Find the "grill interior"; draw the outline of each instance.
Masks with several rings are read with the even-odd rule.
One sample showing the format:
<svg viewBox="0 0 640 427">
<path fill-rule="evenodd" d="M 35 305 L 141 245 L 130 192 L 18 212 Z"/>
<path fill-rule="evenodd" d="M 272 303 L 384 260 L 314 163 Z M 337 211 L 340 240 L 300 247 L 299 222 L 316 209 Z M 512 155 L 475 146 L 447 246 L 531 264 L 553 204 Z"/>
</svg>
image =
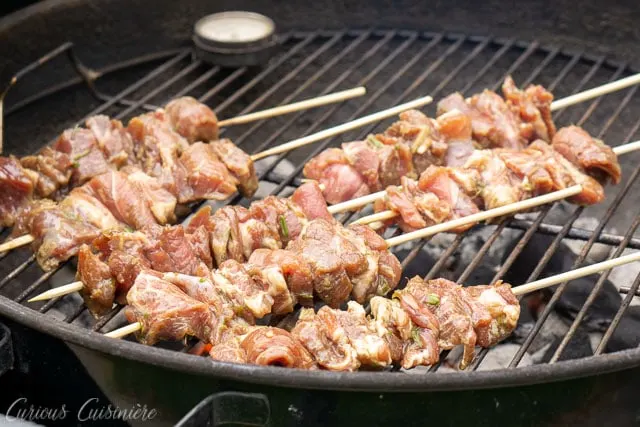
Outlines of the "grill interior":
<svg viewBox="0 0 640 427">
<path fill-rule="evenodd" d="M 633 70 L 608 58 L 537 43 L 453 34 L 371 30 L 330 32 L 296 32 L 281 35 L 281 51 L 263 68 L 224 69 L 206 65 L 197 59 L 190 48 L 158 53 L 94 70 L 76 60 L 72 45 L 63 45 L 43 67 L 58 67 L 62 70 L 53 82 L 38 78 L 39 67 L 30 70 L 9 93 L 5 106 L 5 152 L 20 155 L 32 152 L 66 128 L 83 121 L 84 117 L 102 112 L 125 121 L 181 95 L 191 95 L 210 105 L 222 119 L 359 85 L 367 86 L 367 96 L 344 103 L 226 129 L 222 133 L 250 154 L 281 143 L 430 93 L 436 100 L 456 90 L 468 95 L 486 88 L 496 89 L 508 73 L 523 87 L 532 81 L 551 89 L 557 99 L 632 74 Z M 534 214 L 500 221 L 485 229 L 485 237 L 474 256 L 455 268 L 457 282 L 472 284 L 478 276 L 490 281 L 513 277 L 513 269 L 532 246 L 540 244 L 536 237 L 547 235 L 540 259 L 527 260 L 531 271 L 525 279 L 533 280 L 545 275 L 553 256 L 566 249 L 565 239 L 582 241 L 581 250 L 571 268 L 585 264 L 593 247 L 604 248 L 607 257 L 616 257 L 627 249 L 640 249 L 640 240 L 634 236 L 640 221 L 637 208 L 640 196 L 636 182 L 640 168 L 634 165 L 634 153 L 622 157 L 623 181 L 618 187 L 608 187 L 606 202 L 594 207 L 546 206 Z M 96 322 L 77 295 L 27 305 L 28 297 L 74 280 L 75 268 L 70 262 L 53 272 L 43 274 L 28 247 L 0 255 L 0 294 L 43 314 L 85 328 L 106 332 L 124 324 L 120 306 Z M 640 103 L 634 87 L 554 113 L 557 125 L 578 124 L 613 147 L 638 138 Z M 257 166 L 261 183 L 257 199 L 272 194 L 286 197 L 299 182 L 303 164 L 326 147 L 365 137 L 369 132 L 386 128 L 394 119 L 352 132 L 277 157 L 263 160 Z M 591 313 L 590 309 L 609 276 L 607 271 L 589 282 L 586 299 L 550 361 L 560 360 Z M 563 283 L 517 341 L 519 346 L 507 366 L 517 367 L 550 316 L 566 287 Z M 451 260 L 474 234 L 456 235 L 440 256 L 417 268 L 429 279 L 443 275 Z M 611 322 L 604 328 L 600 341 L 593 346 L 596 355 L 602 353 L 640 287 L 640 275 L 631 285 Z M 479 275 L 497 241 L 507 233 L 514 233 L 515 246 L 489 275 Z M 403 268 L 408 267 L 431 242 L 426 239 L 398 249 Z M 598 219 L 591 230 L 575 226 L 577 220 L 587 217 Z M 489 351 L 483 349 L 470 369 L 477 369 Z M 250 201 L 235 197 L 224 203 L 247 205 Z M 339 217 L 345 224 L 361 214 L 357 213 Z M 424 109 L 431 116 L 435 111 L 435 103 Z M 67 108 L 55 108 L 64 96 Z M 190 346 L 168 346 L 186 352 Z M 275 323 L 291 319 L 270 319 Z M 428 369 L 436 372 L 441 364 Z"/>
</svg>

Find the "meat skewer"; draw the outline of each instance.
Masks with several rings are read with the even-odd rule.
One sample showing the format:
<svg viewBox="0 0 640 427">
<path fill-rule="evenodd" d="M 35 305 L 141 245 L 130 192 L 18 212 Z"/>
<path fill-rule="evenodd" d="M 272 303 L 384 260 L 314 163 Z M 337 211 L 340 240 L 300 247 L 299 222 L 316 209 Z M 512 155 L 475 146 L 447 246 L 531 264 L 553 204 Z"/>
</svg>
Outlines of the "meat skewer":
<svg viewBox="0 0 640 427">
<path fill-rule="evenodd" d="M 121 295 L 125 294 L 134 281 L 136 276 L 142 269 L 153 267 L 163 271 L 171 271 L 175 264 L 162 263 L 159 267 L 153 260 L 132 261 L 129 255 L 120 254 L 117 248 L 115 254 L 109 258 L 108 264 L 99 261 L 87 250 L 81 252 L 81 257 L 78 266 L 78 275 L 82 280 L 47 291 L 29 300 L 34 301 L 52 298 L 78 291 L 82 291 L 86 302 L 91 311 L 98 315 L 102 314 L 110 310 L 114 301 L 117 297 L 116 293 Z M 443 230 L 435 230 L 434 226 L 408 234 L 406 239 L 403 235 L 386 240 L 386 245 L 378 236 L 364 228 L 356 228 L 356 235 L 348 234 L 350 242 L 358 242 L 358 235 L 367 237 L 373 243 L 372 247 L 378 248 L 374 252 L 368 251 L 365 247 L 371 243 L 364 244 L 360 243 L 359 251 L 369 257 L 374 256 L 373 261 L 369 261 L 369 273 L 363 271 L 364 284 L 357 282 L 351 291 L 350 284 L 344 284 L 344 291 L 335 301 L 335 286 L 339 285 L 339 280 L 335 277 L 342 277 L 346 280 L 346 276 L 337 276 L 332 278 L 328 288 L 332 291 L 327 294 L 322 288 L 328 286 L 321 281 L 316 283 L 316 292 L 328 302 L 340 302 L 351 292 L 353 297 L 360 302 L 366 301 L 378 287 L 380 293 L 384 294 L 397 283 L 396 274 L 389 273 L 384 277 L 392 277 L 380 289 L 380 284 L 371 288 L 371 274 L 375 273 L 375 253 L 380 250 L 403 243 L 407 241 L 432 235 Z M 311 260 L 319 261 L 326 266 L 333 262 L 339 264 L 339 260 L 333 259 L 337 256 L 335 251 L 327 251 L 322 248 L 323 244 L 317 245 L 300 245 L 291 241 L 287 248 L 303 254 L 307 251 L 311 251 Z M 321 214 L 318 203 L 308 203 L 306 210 L 317 209 L 316 218 L 321 218 L 324 222 L 317 227 L 304 231 L 307 235 L 315 233 L 326 233 L 326 215 Z M 561 195 L 548 194 L 543 196 L 538 196 L 543 200 L 535 200 L 531 199 L 520 202 L 519 209 L 528 209 L 531 204 L 541 204 L 541 201 L 550 202 L 557 200 Z M 208 270 L 196 267 L 198 264 L 193 261 L 189 262 L 183 259 L 180 265 L 191 265 L 192 270 L 183 267 L 178 273 L 189 274 L 207 274 Z M 381 268 L 379 263 L 383 261 L 384 270 L 393 271 L 398 265 L 393 256 L 389 254 L 381 257 L 378 261 L 378 268 Z M 297 254 L 292 258 L 282 251 L 273 260 L 288 260 L 291 269 L 300 262 Z M 351 247 L 350 252 L 339 252 L 341 257 L 357 262 L 363 262 L 356 254 L 358 249 Z M 265 252 L 269 249 L 259 249 L 245 260 L 250 261 L 260 259 L 261 263 L 265 259 Z M 295 298 L 299 301 L 311 301 L 308 290 Z M 317 194 L 316 199 L 321 198 L 318 188 L 313 188 L 314 184 L 309 183 L 304 186 Z M 512 207 L 497 208 L 496 214 L 504 215 L 507 209 Z M 116 239 L 116 247 L 128 247 L 127 243 Z M 349 250 L 349 243 L 342 240 L 342 244 Z M 356 265 L 352 264 L 352 269 L 360 270 Z M 313 283 L 306 274 L 307 283 Z M 580 188 L 572 188 L 571 191 L 580 191 Z M 246 261 L 242 259 L 234 259 L 235 262 Z M 310 271 L 315 269 L 304 268 L 303 271 Z M 339 246 L 340 240 L 335 243 L 330 244 Z M 296 240 L 305 236 L 297 235 Z M 106 244 L 100 241 L 99 246 L 103 246 Z M 185 253 L 182 249 L 177 253 Z M 224 266 L 224 261 L 218 264 Z M 132 266 L 126 268 L 127 263 Z M 373 268 L 370 262 L 374 262 Z M 129 235 L 130 239 L 135 237 Z M 112 277 L 116 277 L 115 281 Z"/>
<path fill-rule="evenodd" d="M 482 169 L 468 192 L 462 185 L 458 188 L 469 197 L 469 204 L 476 194 L 480 200 L 479 204 L 496 207 L 508 205 L 511 200 L 524 198 L 531 194 L 538 194 L 564 187 L 571 182 L 581 183 L 585 192 L 570 199 L 572 202 L 586 205 L 599 203 L 604 197 L 604 192 L 599 183 L 555 153 L 544 143 L 540 141 L 532 144 L 531 148 L 516 152 L 503 149 L 496 151 L 493 161 L 504 164 L 504 171 L 500 170 L 500 174 L 511 173 L 515 182 L 503 181 L 501 189 L 490 180 L 482 183 Z M 411 212 L 419 212 L 412 199 L 431 196 L 436 202 L 441 194 L 437 186 L 446 185 L 447 180 L 453 179 L 455 185 L 456 178 L 453 174 L 465 174 L 478 171 L 471 161 L 471 167 L 467 173 L 466 168 L 429 167 L 422 175 L 419 182 L 404 178 L 402 188 L 391 186 L 383 192 L 376 193 L 380 197 L 376 207 L 377 213 L 357 219 L 356 223 L 363 224 L 385 221 L 400 216 L 404 219 Z M 614 148 L 611 152 L 615 155 L 626 153 L 640 146 L 640 140 Z M 495 197 L 493 193 L 512 186 L 512 193 L 503 198 Z M 474 209 L 460 207 L 457 213 L 449 213 L 457 217 L 473 213 Z M 478 155 L 491 157 L 495 154 L 485 150 L 478 152 Z M 403 206 L 398 204 L 398 196 L 409 205 Z M 369 201 L 377 198 L 367 196 Z M 435 195 L 431 192 L 430 188 L 434 188 Z"/>
<path fill-rule="evenodd" d="M 111 168 L 117 169 L 136 162 L 137 148 L 120 121 L 100 115 L 88 118 L 85 123 L 86 129 L 77 128 L 65 131 L 51 147 L 45 147 L 38 155 L 25 157 L 19 161 L 13 157 L 0 157 L 0 168 L 3 187 L 3 199 L 10 198 L 14 204 L 21 205 L 16 197 L 29 195 L 20 194 L 33 187 L 34 196 L 41 198 L 53 198 L 64 189 L 68 190 Z M 356 88 L 269 109 L 219 122 L 217 116 L 209 107 L 190 97 L 182 97 L 169 102 L 163 111 L 172 128 L 191 143 L 198 141 L 206 142 L 219 139 L 219 128 L 230 125 L 244 123 L 349 99 L 366 93 L 365 87 Z M 7 207 L 3 207 L 1 222 L 5 225 L 12 225 L 7 220 Z"/>
<path fill-rule="evenodd" d="M 620 170 L 605 170 L 607 159 L 602 157 L 605 153 L 603 143 L 590 137 L 577 127 L 566 128 L 557 133 L 550 113 L 560 105 L 552 103 L 553 96 L 541 86 L 529 86 L 524 91 L 517 88 L 509 76 L 503 84 L 504 98 L 488 89 L 465 100 L 459 92 L 448 96 L 438 103 L 438 118 L 432 119 L 417 111 L 409 111 L 400 115 L 400 120 L 381 133 L 368 136 L 366 140 L 341 144 L 343 148 L 328 148 L 305 164 L 304 177 L 317 180 L 326 186 L 324 194 L 330 204 L 340 203 L 366 195 L 392 185 L 400 185 L 401 177 L 416 178 L 430 166 L 463 166 L 475 149 L 506 148 L 514 150 L 522 150 L 537 139 L 553 144 L 554 148 L 575 164 L 579 164 L 592 173 L 609 173 L 616 181 Z M 584 145 L 572 147 L 562 143 L 565 138 Z M 578 155 L 572 159 L 569 154 Z"/>
<path fill-rule="evenodd" d="M 250 195 L 257 185 L 257 180 L 254 172 L 247 175 L 247 171 L 253 171 L 253 160 L 237 149 L 227 140 L 222 140 L 211 146 L 195 142 L 196 148 L 188 148 L 192 154 L 189 158 L 189 166 L 198 172 L 201 167 L 201 162 L 209 156 L 213 156 L 219 159 L 223 159 L 230 165 L 226 165 L 233 173 L 244 172 L 244 175 L 239 176 L 238 184 L 241 191 Z M 431 101 L 431 97 L 424 97 L 380 112 L 378 112 L 361 118 L 293 141 L 291 146 L 286 146 L 285 151 L 323 139 L 397 114 L 402 111 L 426 104 Z M 17 236 L 15 241 L 10 241 L 0 246 L 0 252 L 10 250 L 34 241 L 27 236 Z M 158 161 L 166 160 L 166 152 L 158 152 L 150 149 L 152 157 L 146 156 L 147 168 L 156 172 L 155 166 Z M 161 178 L 172 174 L 180 164 L 173 157 L 167 161 L 171 169 L 158 172 Z M 139 120 L 134 122 L 134 135 L 144 134 L 146 123 Z M 186 134 L 193 134 L 193 124 L 177 125 Z M 191 176 L 183 176 L 182 180 L 185 187 L 184 180 L 193 180 L 194 185 L 199 185 L 200 180 Z M 207 153 L 213 148 L 221 148 L 217 153 Z M 219 199 L 225 198 L 231 193 L 225 193 L 225 197 L 215 197 Z M 226 179 L 216 180 L 221 183 L 225 183 Z M 151 133 L 154 129 L 146 129 Z M 4 168 L 4 171 L 13 169 Z"/>
<path fill-rule="evenodd" d="M 316 182 L 304 183 L 290 199 L 303 209 L 284 214 L 284 205 L 269 213 L 268 205 L 279 199 L 273 197 L 255 202 L 249 210 L 239 207 L 227 207 L 217 212 L 207 223 L 219 225 L 215 233 L 227 233 L 227 230 L 237 229 L 236 234 L 248 229 L 241 225 L 234 225 L 232 218 L 244 217 L 247 225 L 256 224 L 251 218 L 251 212 L 256 213 L 255 219 L 282 231 L 281 217 L 287 225 L 287 237 L 272 234 L 276 241 L 283 238 L 283 243 L 279 246 L 262 237 L 255 237 L 256 230 L 251 232 L 253 244 L 246 244 L 239 245 L 249 248 L 240 253 L 229 248 L 238 246 L 234 241 L 242 241 L 247 239 L 233 238 L 229 240 L 210 256 L 220 265 L 229 254 L 235 261 L 244 262 L 250 259 L 253 250 L 261 248 L 271 249 L 278 248 L 285 248 L 291 241 L 299 236 L 303 228 L 307 226 L 309 219 L 320 218 L 327 220 L 331 219 Z M 510 205 L 500 207 L 457 219 L 391 238 L 386 241 L 388 246 L 395 246 L 411 240 L 422 238 L 484 220 L 528 209 L 578 194 L 582 191 L 582 187 L 578 185 L 565 189 L 529 199 Z M 30 299 L 30 302 L 54 298 L 83 290 L 86 286 L 82 281 L 78 281 L 46 291 Z M 204 218 L 210 218 L 206 211 L 203 215 L 199 213 L 194 216 L 188 229 L 203 222 Z M 84 265 L 81 261 L 78 265 L 78 274 L 82 277 L 81 271 Z M 108 309 L 112 303 L 108 302 L 102 306 Z M 219 240 L 212 237 L 211 244 Z M 119 246 L 126 245 L 120 241 Z M 130 284 L 123 286 L 126 290 Z M 127 238 L 132 239 L 130 233 Z M 105 246 L 102 242 L 98 246 Z M 110 288 L 115 285 L 110 283 Z M 88 289 L 88 293 L 94 292 Z"/>
<path fill-rule="evenodd" d="M 137 331 L 142 341 L 151 344 L 160 339 L 180 339 L 186 335 L 192 335 L 214 344 L 210 354 L 214 359 L 312 369 L 321 368 L 340 371 L 352 371 L 364 366 L 379 368 L 396 363 L 406 369 L 437 363 L 441 349 L 450 349 L 458 345 L 465 346 L 461 369 L 469 365 L 474 358 L 476 345 L 487 348 L 503 340 L 515 329 L 521 312 L 517 296 L 640 260 L 640 252 L 628 255 L 553 276 L 513 288 L 501 281 L 489 286 L 472 286 L 466 288 L 444 279 L 424 280 L 418 277 L 412 278 L 404 289 L 395 293 L 392 299 L 376 296 L 371 301 L 371 317 L 367 317 L 364 308 L 356 302 L 350 301 L 346 311 L 325 306 L 316 312 L 311 308 L 303 309 L 291 333 L 273 328 L 248 325 L 237 319 L 231 323 L 231 333 L 219 333 L 221 317 L 230 315 L 222 312 L 223 303 L 216 301 L 214 289 L 208 285 L 207 298 L 186 288 L 184 283 L 194 280 L 169 273 L 161 277 L 142 273 L 132 288 L 127 318 L 134 323 L 104 334 L 113 338 L 120 338 Z M 180 304 L 170 303 L 171 295 L 178 296 Z M 261 345 L 254 349 L 256 336 L 259 332 Z M 202 318 L 214 313 L 220 317 L 214 320 Z M 266 357 L 267 343 L 271 343 L 271 357 Z M 282 353 L 289 355 L 287 363 L 282 363 Z M 172 323 L 181 325 L 181 329 L 170 328 Z M 173 311 L 166 312 L 166 306 L 173 307 Z M 228 326 L 230 322 L 228 316 L 223 323 Z M 176 322 L 175 314 L 179 315 L 180 322 Z M 265 355 L 257 358 L 255 353 Z"/>
</svg>

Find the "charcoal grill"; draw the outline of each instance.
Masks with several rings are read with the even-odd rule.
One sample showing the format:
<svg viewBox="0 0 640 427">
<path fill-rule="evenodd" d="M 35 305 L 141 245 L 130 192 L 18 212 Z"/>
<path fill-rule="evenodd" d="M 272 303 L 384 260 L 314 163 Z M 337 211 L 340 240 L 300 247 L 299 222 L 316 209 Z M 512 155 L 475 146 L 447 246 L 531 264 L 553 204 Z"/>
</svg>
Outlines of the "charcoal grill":
<svg viewBox="0 0 640 427">
<path fill-rule="evenodd" d="M 521 86 L 533 82 L 545 85 L 559 98 L 638 72 L 639 59 L 623 46 L 633 46 L 633 22 L 617 34 L 597 33 L 587 24 L 551 29 L 543 17 L 531 18 L 550 34 L 535 34 L 533 22 L 524 22 L 520 32 L 503 23 L 522 21 L 515 11 L 498 11 L 492 17 L 467 2 L 461 16 L 452 16 L 453 5 L 435 5 L 431 12 L 412 2 L 404 2 L 394 16 L 385 4 L 362 13 L 356 2 L 341 6 L 328 2 L 322 11 L 305 9 L 311 5 L 286 5 L 278 13 L 263 5 L 246 4 L 246 9 L 271 14 L 281 29 L 279 53 L 262 68 L 226 68 L 211 66 L 197 58 L 187 36 L 191 25 L 203 14 L 231 8 L 223 2 L 212 10 L 196 2 L 178 12 L 167 2 L 153 11 L 144 9 L 143 2 L 92 2 L 93 6 L 67 1 L 47 1 L 0 21 L 0 32 L 12 42 L 0 47 L 3 56 L 19 46 L 31 48 L 29 54 L 17 49 L 2 71 L 5 76 L 18 73 L 19 78 L 5 100 L 4 151 L 20 155 L 34 151 L 61 131 L 91 114 L 105 113 L 125 120 L 184 94 L 192 95 L 209 104 L 223 118 L 359 85 L 367 85 L 368 96 L 346 103 L 225 130 L 225 135 L 251 153 L 428 93 L 436 99 L 457 89 L 466 94 L 497 86 L 510 73 Z M 0 255 L 0 314 L 17 336 L 49 342 L 49 335 L 67 343 L 92 377 L 115 403 L 142 402 L 161 411 L 157 422 L 173 423 L 208 394 L 217 393 L 204 407 L 214 406 L 217 421 L 237 421 L 260 426 L 267 418 L 272 425 L 319 424 L 387 424 L 408 416 L 421 424 L 428 419 L 457 426 L 473 417 L 478 424 L 494 425 L 498 422 L 539 425 L 638 421 L 631 391 L 640 378 L 640 349 L 604 354 L 608 344 L 640 286 L 640 277 L 635 279 L 592 356 L 560 362 L 609 275 L 605 272 L 587 283 L 592 291 L 548 364 L 518 366 L 568 285 L 559 285 L 506 368 L 488 371 L 479 370 L 488 351 L 481 351 L 468 372 L 440 373 L 440 364 L 422 372 L 308 372 L 221 363 L 187 354 L 188 347 L 146 347 L 131 341 L 106 339 L 100 335 L 123 324 L 120 307 L 97 321 L 90 321 L 83 303 L 71 297 L 27 305 L 26 300 L 42 290 L 72 281 L 75 267 L 69 262 L 57 271 L 43 274 L 27 248 Z M 608 189 L 607 202 L 590 208 L 573 207 L 560 223 L 545 220 L 552 207 L 543 207 L 533 219 L 524 216 L 499 222 L 456 280 L 466 282 L 480 266 L 499 235 L 511 229 L 520 232 L 517 244 L 487 281 L 503 279 L 537 236 L 544 235 L 548 244 L 526 278 L 531 281 L 545 274 L 547 266 L 566 238 L 585 242 L 572 267 L 583 265 L 595 243 L 606 245 L 612 258 L 629 249 L 640 249 L 636 229 L 640 225 L 637 156 L 631 154 L 622 158 L 624 182 Z M 635 87 L 555 113 L 557 124 L 576 123 L 614 146 L 638 138 L 640 102 Z M 268 160 L 259 167 L 263 194 L 287 195 L 299 181 L 303 163 L 325 148 L 388 126 L 388 121 Z M 14 336 L 15 370 L 38 372 L 35 363 L 48 357 L 46 349 L 30 350 L 28 360 Z M 439 277 L 449 258 L 465 243 L 466 235 L 458 235 L 440 257 L 421 270 L 427 278 Z M 430 241 L 422 240 L 404 252 L 403 267 L 409 265 Z M 115 5 L 148 14 L 150 20 L 131 22 Z M 573 225 L 584 214 L 600 219 L 591 231 Z M 112 39 L 117 27 L 126 30 L 141 25 L 127 42 Z M 562 3 L 551 9 L 556 20 L 563 13 L 576 15 Z M 443 27 L 499 36 L 433 31 Z M 473 13 L 496 25 L 489 30 L 477 23 Z M 124 19 L 119 24 L 98 20 L 100 14 Z M 38 35 L 51 34 L 46 42 L 33 49 Z M 625 15 L 623 6 L 608 13 L 616 19 Z M 323 22 L 328 29 L 346 22 L 345 29 L 317 30 Z M 424 26 L 406 12 L 427 17 Z M 52 51 L 36 62 L 31 63 L 46 47 Z M 49 19 L 49 29 L 36 26 L 43 18 Z M 207 417 L 195 409 L 193 415 L 201 422 Z M 593 15 L 606 6 L 595 1 Z M 347 223 L 357 216 L 344 214 L 340 219 Z M 236 196 L 226 203 L 249 203 Z M 533 6 L 523 1 L 523 11 L 532 10 Z M 364 27 L 376 22 L 381 29 Z M 52 27 L 68 25 L 66 32 Z M 85 28 L 75 27 L 84 18 Z"/>
</svg>

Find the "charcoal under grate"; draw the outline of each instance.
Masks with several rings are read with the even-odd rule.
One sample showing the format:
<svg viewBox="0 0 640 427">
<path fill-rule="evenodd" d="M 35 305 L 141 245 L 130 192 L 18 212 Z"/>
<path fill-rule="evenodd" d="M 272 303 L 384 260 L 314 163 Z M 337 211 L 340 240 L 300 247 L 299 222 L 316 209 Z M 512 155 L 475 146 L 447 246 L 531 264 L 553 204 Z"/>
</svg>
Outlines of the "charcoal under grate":
<svg viewBox="0 0 640 427">
<path fill-rule="evenodd" d="M 188 48 L 151 55 L 93 70 L 76 58 L 71 44 L 62 46 L 44 67 L 65 66 L 71 70 L 68 79 L 46 84 L 37 77 L 41 66 L 27 72 L 9 93 L 6 104 L 4 152 L 21 155 L 37 150 L 64 129 L 82 121 L 86 116 L 102 113 L 125 120 L 164 104 L 176 96 L 191 95 L 210 105 L 222 119 L 360 85 L 367 87 L 367 95 L 348 102 L 226 129 L 222 132 L 247 152 L 252 153 L 429 93 L 436 100 L 455 90 L 467 95 L 487 88 L 496 89 L 509 73 L 521 87 L 533 82 L 551 89 L 557 99 L 634 73 L 626 64 L 557 46 L 542 46 L 538 43 L 451 34 L 369 30 L 330 32 L 292 32 L 280 36 L 281 51 L 263 68 L 228 69 L 206 65 Z M 636 181 L 639 171 L 632 154 L 622 157 L 623 183 L 608 189 L 605 203 L 587 208 L 559 204 L 487 226 L 479 226 L 463 235 L 445 235 L 399 247 L 397 253 L 407 274 L 420 274 L 429 278 L 444 276 L 470 285 L 505 279 L 516 285 L 565 269 L 575 268 L 593 260 L 614 257 L 629 249 L 640 249 L 640 239 L 634 236 L 640 220 L 637 210 L 640 200 Z M 629 297 L 623 301 L 605 273 L 580 282 L 560 285 L 552 296 L 538 295 L 524 303 L 530 315 L 508 342 L 514 348 L 501 366 L 518 367 L 550 327 L 557 339 L 546 347 L 544 362 L 603 353 L 614 343 L 622 348 L 638 345 L 638 333 L 621 345 L 614 331 L 628 318 L 640 281 L 627 274 L 627 282 L 615 284 L 630 287 Z M 77 295 L 31 304 L 25 302 L 32 295 L 74 280 L 75 266 L 69 262 L 56 271 L 43 274 L 29 249 L 22 248 L 0 256 L 0 294 L 29 308 L 31 316 L 71 323 L 80 334 L 83 329 L 106 332 L 124 324 L 120 306 L 96 322 Z M 559 111 L 554 116 L 557 125 L 578 124 L 613 147 L 638 137 L 640 102 L 634 87 Z M 261 183 L 257 199 L 270 194 L 287 196 L 298 183 L 304 162 L 327 147 L 363 137 L 375 129 L 384 129 L 393 119 L 257 163 Z M 574 352 L 574 343 L 584 338 L 585 330 L 598 332 L 586 352 Z M 482 367 L 484 359 L 496 349 L 481 351 L 471 369 Z M 235 197 L 223 203 L 247 205 L 250 201 Z M 611 297 L 606 310 L 601 310 L 601 295 Z M 343 223 L 355 219 L 359 214 L 341 215 Z M 435 113 L 435 104 L 424 109 L 429 115 Z M 442 363 L 428 370 L 435 371 L 449 363 Z"/>
</svg>

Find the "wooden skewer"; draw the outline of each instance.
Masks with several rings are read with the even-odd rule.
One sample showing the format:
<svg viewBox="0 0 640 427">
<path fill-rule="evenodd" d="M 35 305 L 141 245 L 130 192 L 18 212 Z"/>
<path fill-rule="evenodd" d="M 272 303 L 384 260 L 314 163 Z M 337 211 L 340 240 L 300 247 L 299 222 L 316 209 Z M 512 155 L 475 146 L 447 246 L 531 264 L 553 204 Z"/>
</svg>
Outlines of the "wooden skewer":
<svg viewBox="0 0 640 427">
<path fill-rule="evenodd" d="M 255 161 L 267 157 L 275 155 L 295 149 L 348 131 L 398 114 L 406 110 L 421 107 L 433 101 L 429 95 L 409 102 L 366 116 L 360 118 L 353 121 L 336 126 L 295 140 L 250 156 Z"/>
<path fill-rule="evenodd" d="M 551 105 L 551 111 L 554 111 L 597 97 L 620 90 L 633 85 L 640 83 L 640 72 L 631 76 L 624 78 L 578 93 L 553 102 Z"/>
<path fill-rule="evenodd" d="M 385 191 L 382 191 L 331 206 L 330 212 L 333 213 L 357 209 L 385 196 Z M 397 212 L 392 210 L 388 210 L 363 217 L 353 222 L 359 224 L 369 224 L 393 218 L 399 215 Z M 613 150 L 616 155 L 620 155 L 635 151 L 640 149 L 640 140 L 629 143 L 613 148 Z"/>
<path fill-rule="evenodd" d="M 29 234 L 28 235 L 24 235 L 13 239 L 0 245 L 0 253 L 14 249 L 28 244 L 34 241 L 34 237 Z"/>
<path fill-rule="evenodd" d="M 140 330 L 142 325 L 139 322 L 135 322 L 123 327 L 104 334 L 105 336 L 113 338 L 121 338 L 132 333 L 134 333 Z"/>
<path fill-rule="evenodd" d="M 587 276 L 633 262 L 640 261 L 640 250 L 633 253 L 608 260 L 552 276 L 519 286 L 512 289 L 515 295 L 521 295 L 568 281 Z"/>
<path fill-rule="evenodd" d="M 367 89 L 361 86 L 351 89 L 333 93 L 326 95 L 272 108 L 265 110 L 247 114 L 229 119 L 223 120 L 218 123 L 219 127 L 225 127 L 242 124 L 286 114 L 293 112 L 312 108 L 324 105 L 338 102 L 365 95 Z"/>
<path fill-rule="evenodd" d="M 69 294 L 81 291 L 85 285 L 80 281 L 76 281 L 71 283 L 51 289 L 40 294 L 28 300 L 28 302 L 32 302 L 52 299 L 58 297 L 64 296 Z"/>
<path fill-rule="evenodd" d="M 640 251 L 598 263 L 542 279 L 512 288 L 512 292 L 517 296 L 523 295 L 532 292 L 568 281 L 573 280 L 630 263 L 640 261 Z M 103 335 L 113 338 L 120 338 L 140 330 L 142 326 L 138 321 L 112 331 Z"/>
<path fill-rule="evenodd" d="M 411 232 L 400 235 L 386 240 L 388 246 L 393 247 L 410 241 L 428 237 L 436 234 L 463 226 L 476 223 L 481 221 L 506 215 L 519 211 L 529 209 L 569 197 L 579 193 L 583 190 L 581 185 L 575 185 L 565 189 L 557 191 L 500 207 L 479 212 L 478 213 Z"/>
</svg>

